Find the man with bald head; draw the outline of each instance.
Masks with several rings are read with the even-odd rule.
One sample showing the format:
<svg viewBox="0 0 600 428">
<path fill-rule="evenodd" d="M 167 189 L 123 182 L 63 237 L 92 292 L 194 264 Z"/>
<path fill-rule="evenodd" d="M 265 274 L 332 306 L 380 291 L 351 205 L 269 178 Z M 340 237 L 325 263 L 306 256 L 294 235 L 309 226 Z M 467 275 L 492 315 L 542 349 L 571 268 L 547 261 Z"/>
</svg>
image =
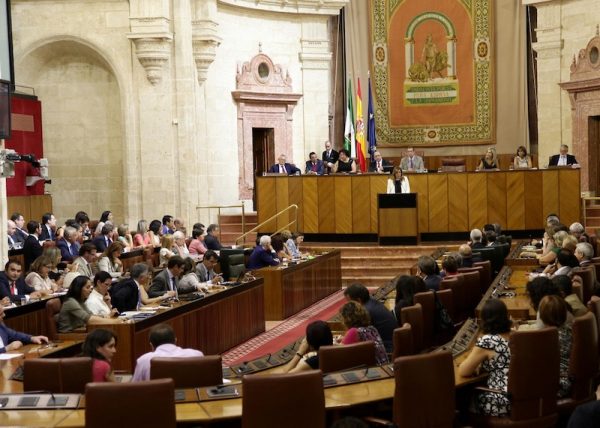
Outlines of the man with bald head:
<svg viewBox="0 0 600 428">
<path fill-rule="evenodd" d="M 473 263 L 482 261 L 481 257 L 477 254 L 473 255 L 471 247 L 467 244 L 462 244 L 459 248 L 458 252 L 462 257 L 462 267 L 468 268 L 473 266 Z"/>
<path fill-rule="evenodd" d="M 10 250 L 20 248 L 22 249 L 23 241 L 18 241 L 19 237 L 17 233 L 16 234 L 17 227 L 14 221 L 8 219 L 7 225 L 7 229 L 8 249 Z"/>
</svg>

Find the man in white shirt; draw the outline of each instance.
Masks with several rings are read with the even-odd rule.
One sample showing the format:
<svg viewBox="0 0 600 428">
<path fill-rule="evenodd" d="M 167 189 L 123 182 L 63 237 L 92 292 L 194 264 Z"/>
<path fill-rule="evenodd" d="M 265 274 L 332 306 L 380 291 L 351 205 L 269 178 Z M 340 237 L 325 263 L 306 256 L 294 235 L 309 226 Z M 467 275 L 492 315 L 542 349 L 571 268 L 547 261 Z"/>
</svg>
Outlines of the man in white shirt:
<svg viewBox="0 0 600 428">
<path fill-rule="evenodd" d="M 576 160 L 575 156 L 567 154 L 569 149 L 567 145 L 561 144 L 559 154 L 553 155 L 550 159 L 549 166 L 563 166 L 574 165 L 578 164 L 577 160 Z"/>
<path fill-rule="evenodd" d="M 204 355 L 201 351 L 190 349 L 186 349 L 176 346 L 176 337 L 172 327 L 166 324 L 159 324 L 150 329 L 149 340 L 153 351 L 140 356 L 137 361 L 132 381 L 141 381 L 150 380 L 150 376 L 151 360 L 155 357 L 183 358 L 196 357 L 203 357 Z"/>
<path fill-rule="evenodd" d="M 92 314 L 104 317 L 116 316 L 118 313 L 117 309 L 112 309 L 111 300 L 108 290 L 112 283 L 112 278 L 108 272 L 99 271 L 94 278 L 94 287 L 88 298 L 86 300 L 84 304 Z"/>
</svg>

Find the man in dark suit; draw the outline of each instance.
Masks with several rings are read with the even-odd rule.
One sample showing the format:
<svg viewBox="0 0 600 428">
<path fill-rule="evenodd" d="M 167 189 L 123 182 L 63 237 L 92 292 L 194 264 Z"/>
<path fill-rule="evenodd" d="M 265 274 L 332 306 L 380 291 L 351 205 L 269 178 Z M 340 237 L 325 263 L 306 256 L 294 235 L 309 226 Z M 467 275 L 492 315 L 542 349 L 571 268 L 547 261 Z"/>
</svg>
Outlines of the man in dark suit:
<svg viewBox="0 0 600 428">
<path fill-rule="evenodd" d="M 26 284 L 22 275 L 22 267 L 19 261 L 13 260 L 9 260 L 5 266 L 5 271 L 0 273 L 0 299 L 2 299 L 0 306 L 13 302 L 17 303 L 21 301 L 22 298 L 40 298 L 40 292 L 34 291 L 36 290 Z"/>
<path fill-rule="evenodd" d="M 269 266 L 274 266 L 279 264 L 279 258 L 274 257 L 274 253 L 271 244 L 271 239 L 269 235 L 262 235 L 259 241 L 259 245 L 256 246 L 251 255 L 248 262 L 247 267 L 249 269 L 258 269 Z"/>
<path fill-rule="evenodd" d="M 196 274 L 198 277 L 200 282 L 204 283 L 215 284 L 222 282 L 222 278 L 221 274 L 215 274 L 214 267 L 218 264 L 219 258 L 215 251 L 209 249 L 204 255 L 202 262 L 198 263 L 196 266 Z"/>
<path fill-rule="evenodd" d="M 92 240 L 92 244 L 96 246 L 98 253 L 102 253 L 111 245 L 113 241 L 110 237 L 113 231 L 113 224 L 107 223 L 101 228 L 101 234 Z"/>
<path fill-rule="evenodd" d="M 177 295 L 178 289 L 179 278 L 183 272 L 184 260 L 179 256 L 172 256 L 169 260 L 166 268 L 153 278 L 152 283 L 148 292 L 150 298 L 160 296 L 169 291 L 174 291 Z"/>
<path fill-rule="evenodd" d="M 333 150 L 330 142 L 326 140 L 325 145 L 325 150 L 322 154 L 322 160 L 324 164 L 324 173 L 332 173 L 334 164 L 338 161 L 339 155 L 338 151 Z"/>
<path fill-rule="evenodd" d="M 436 261 L 430 256 L 419 256 L 417 263 L 417 276 L 421 277 L 425 283 L 427 290 L 431 290 L 438 291 L 442 278 L 441 276 L 435 273 Z"/>
<path fill-rule="evenodd" d="M 16 350 L 25 345 L 32 343 L 37 344 L 48 343 L 48 338 L 45 336 L 33 336 L 13 330 L 6 326 L 2 321 L 5 316 L 3 305 L 0 305 L 0 337 L 2 345 L 0 347 L 0 353 L 3 353 Z"/>
<path fill-rule="evenodd" d="M 379 151 L 375 151 L 373 159 L 369 167 L 369 172 L 385 173 L 386 172 L 386 167 L 389 169 L 392 165 L 392 163 L 382 158 L 382 157 Z"/>
<path fill-rule="evenodd" d="M 567 154 L 569 149 L 567 145 L 563 144 L 560 147 L 560 153 L 556 155 L 551 156 L 549 166 L 564 166 L 578 164 L 577 160 L 576 160 L 575 156 Z"/>
<path fill-rule="evenodd" d="M 286 163 L 286 156 L 282 153 L 278 158 L 278 163 L 273 165 L 269 170 L 270 173 L 278 173 L 282 174 L 293 175 L 297 173 L 300 174 L 301 170 L 294 165 L 295 164 Z"/>
<path fill-rule="evenodd" d="M 305 174 L 319 175 L 323 174 L 324 165 L 322 161 L 318 159 L 315 152 L 311 152 L 309 155 L 309 159 L 310 160 L 306 161 Z"/>
<path fill-rule="evenodd" d="M 210 224 L 207 229 L 207 234 L 204 238 L 204 244 L 208 250 L 221 251 L 222 246 L 217 236 L 219 229 L 218 224 Z"/>
<path fill-rule="evenodd" d="M 17 228 L 16 231 L 17 239 L 16 237 L 15 242 L 20 242 L 24 243 L 25 239 L 27 238 L 28 234 L 25 229 L 25 221 L 23 215 L 17 212 L 16 212 L 11 215 L 11 220 L 15 223 Z"/>
<path fill-rule="evenodd" d="M 56 224 L 56 220 L 55 216 L 51 213 L 45 213 L 42 217 L 42 221 L 41 228 L 42 228 L 39 239 L 40 241 L 53 240 L 56 238 L 55 232 Z"/>
<path fill-rule="evenodd" d="M 63 238 L 59 239 L 56 244 L 57 248 L 59 248 L 61 252 L 62 261 L 70 263 L 76 258 L 78 257 L 79 247 L 76 241 L 77 235 L 77 230 L 72 227 L 66 227 L 64 231 Z"/>
<path fill-rule="evenodd" d="M 138 305 L 142 304 L 139 294 L 139 286 L 145 286 L 150 278 L 148 265 L 144 263 L 137 263 L 132 266 L 130 270 L 130 278 L 125 279 L 112 286 L 110 290 L 112 304 L 120 313 L 128 311 L 134 311 L 138 309 Z M 169 297 L 175 296 L 175 292 L 169 292 Z"/>
<path fill-rule="evenodd" d="M 459 248 L 459 253 L 462 259 L 462 267 L 469 268 L 473 266 L 473 263 L 480 262 L 482 261 L 481 257 L 477 254 L 473 255 L 471 247 L 467 244 L 462 244 Z"/>
<path fill-rule="evenodd" d="M 42 246 L 39 241 L 39 236 L 41 232 L 41 228 L 40 224 L 36 221 L 31 220 L 27 224 L 27 228 L 29 235 L 26 239 L 23 248 L 24 263 L 24 267 L 25 271 L 28 271 L 29 267 L 34 260 L 38 257 L 42 255 L 43 250 Z"/>
</svg>

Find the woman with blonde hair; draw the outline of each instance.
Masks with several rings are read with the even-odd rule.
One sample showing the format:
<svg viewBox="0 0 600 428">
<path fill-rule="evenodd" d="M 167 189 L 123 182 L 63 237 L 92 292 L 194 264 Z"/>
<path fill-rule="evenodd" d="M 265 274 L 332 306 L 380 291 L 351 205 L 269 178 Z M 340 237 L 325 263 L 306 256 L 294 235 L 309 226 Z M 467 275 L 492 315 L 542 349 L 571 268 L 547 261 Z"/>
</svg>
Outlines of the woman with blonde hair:
<svg viewBox="0 0 600 428">
<path fill-rule="evenodd" d="M 48 295 L 56 292 L 59 288 L 57 284 L 49 278 L 49 273 L 53 266 L 53 260 L 46 256 L 43 255 L 35 259 L 36 260 L 31 264 L 29 273 L 25 278 L 25 283 L 43 295 Z"/>
<path fill-rule="evenodd" d="M 483 158 L 481 158 L 480 162 L 477 168 L 479 170 L 485 170 L 500 169 L 499 163 L 497 157 L 496 150 L 493 148 L 488 148 Z"/>
<path fill-rule="evenodd" d="M 402 170 L 399 166 L 395 166 L 390 177 L 387 182 L 387 188 L 386 193 L 390 194 L 397 193 L 410 193 L 410 186 L 409 182 L 408 177 L 404 176 Z"/>
<path fill-rule="evenodd" d="M 161 248 L 159 252 L 159 258 L 160 266 L 165 266 L 170 258 L 175 255 L 173 250 L 174 242 L 173 235 L 169 234 L 165 234 L 167 235 L 162 236 L 161 243 Z"/>
</svg>

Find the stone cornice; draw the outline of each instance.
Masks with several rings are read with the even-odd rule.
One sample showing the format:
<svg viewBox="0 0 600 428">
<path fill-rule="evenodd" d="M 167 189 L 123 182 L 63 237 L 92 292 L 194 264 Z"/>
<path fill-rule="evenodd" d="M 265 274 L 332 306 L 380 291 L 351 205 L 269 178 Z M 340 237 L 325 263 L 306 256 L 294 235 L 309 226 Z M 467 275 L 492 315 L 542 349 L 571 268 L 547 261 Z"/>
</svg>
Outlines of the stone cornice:
<svg viewBox="0 0 600 428">
<path fill-rule="evenodd" d="M 554 3 L 554 2 L 558 3 L 561 1 L 559 0 L 520 0 L 522 1 L 522 5 L 526 6 L 531 5 L 540 5 L 546 3 Z"/>
<path fill-rule="evenodd" d="M 340 9 L 347 5 L 350 0 L 218 0 L 220 3 L 232 6 L 256 10 L 286 13 L 316 15 L 338 15 Z"/>
</svg>

